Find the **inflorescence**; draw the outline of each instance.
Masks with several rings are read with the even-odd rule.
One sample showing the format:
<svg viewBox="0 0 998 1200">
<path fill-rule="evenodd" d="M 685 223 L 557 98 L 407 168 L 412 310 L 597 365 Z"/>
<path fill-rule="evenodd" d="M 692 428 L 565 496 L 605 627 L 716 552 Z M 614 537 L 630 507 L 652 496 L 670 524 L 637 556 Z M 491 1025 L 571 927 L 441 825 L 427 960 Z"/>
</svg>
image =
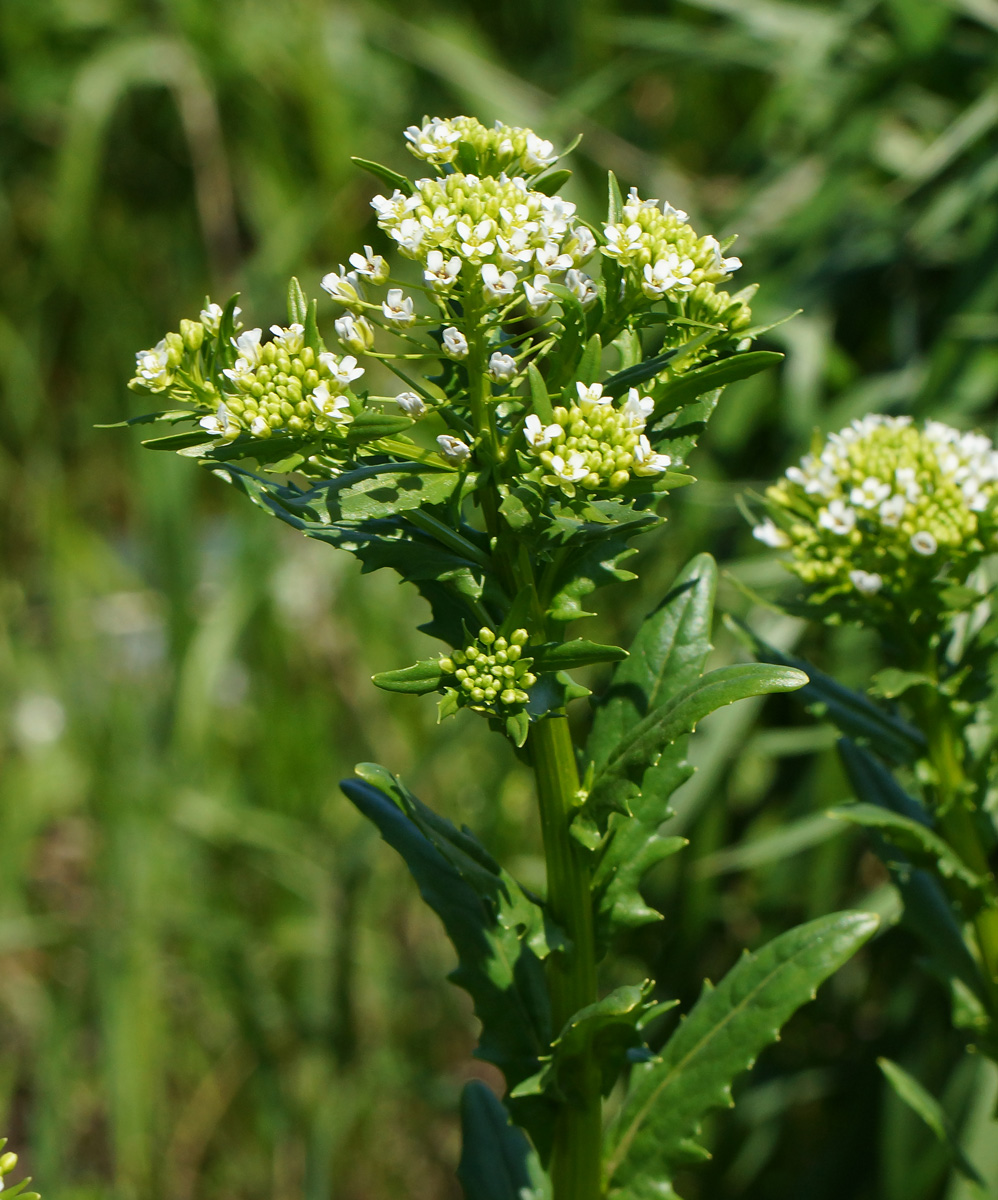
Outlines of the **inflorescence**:
<svg viewBox="0 0 998 1200">
<path fill-rule="evenodd" d="M 935 420 L 918 429 L 909 417 L 870 415 L 833 434 L 765 493 L 770 517 L 754 528 L 754 535 L 769 546 L 791 550 L 790 568 L 808 588 L 808 599 L 815 604 L 890 604 L 895 598 L 912 603 L 940 593 L 939 582 L 963 583 L 984 554 L 998 549 L 998 453 L 985 435 L 962 432 Z"/>
<path fill-rule="evenodd" d="M 526 629 L 517 629 L 507 638 L 484 626 L 474 641 L 440 660 L 441 688 L 454 696 L 458 707 L 467 707 L 492 715 L 509 715 L 522 709 L 529 700 L 528 690 L 536 683 L 536 676 L 531 672 L 532 658 L 524 656 L 523 651 L 529 636 Z"/>
</svg>

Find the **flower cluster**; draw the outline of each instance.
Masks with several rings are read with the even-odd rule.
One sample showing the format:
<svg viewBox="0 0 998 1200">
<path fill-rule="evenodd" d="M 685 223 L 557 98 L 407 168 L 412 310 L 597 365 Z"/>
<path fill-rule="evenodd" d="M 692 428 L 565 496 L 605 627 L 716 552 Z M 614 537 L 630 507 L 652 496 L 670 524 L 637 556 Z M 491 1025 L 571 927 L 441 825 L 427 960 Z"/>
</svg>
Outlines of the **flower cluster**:
<svg viewBox="0 0 998 1200">
<path fill-rule="evenodd" d="M 522 654 L 529 635 L 526 629 L 517 629 L 508 637 L 498 636 L 490 628 L 482 627 L 476 640 L 440 660 L 442 688 L 456 697 L 456 705 L 495 715 L 506 715 L 522 709 L 529 699 L 528 690 L 536 681 L 536 677 L 530 670 L 532 659 Z"/>
<path fill-rule="evenodd" d="M 262 329 L 245 330 L 234 342 L 239 358 L 222 372 L 233 390 L 224 392 L 215 413 L 200 420 L 201 428 L 228 441 L 246 430 L 256 437 L 269 437 L 278 430 L 298 435 L 342 429 L 354 420 L 347 392 L 352 382 L 365 373 L 351 356 L 339 359 L 329 352 L 317 352 L 305 344 L 304 327 L 297 323 L 288 327 L 272 326 L 273 341 L 261 343 Z"/>
<path fill-rule="evenodd" d="M 771 517 L 754 528 L 755 537 L 769 545 L 792 550 L 791 570 L 808 586 L 810 600 L 820 603 L 839 597 L 869 601 L 878 596 L 885 601 L 932 581 L 944 571 L 948 580 L 962 583 L 983 553 L 998 549 L 998 453 L 987 436 L 961 432 L 935 420 L 918 429 L 909 417 L 871 415 L 854 422 L 786 472 L 786 477 L 765 492 Z"/>
<path fill-rule="evenodd" d="M 463 148 L 472 153 L 478 170 L 530 175 L 544 171 L 559 158 L 551 143 L 541 138 L 529 129 L 506 125 L 498 121 L 491 130 L 472 117 L 459 116 L 451 119 L 425 118 L 422 126 L 411 126 L 405 132 L 409 150 L 419 159 L 435 165 L 452 163 L 460 157 Z"/>
<path fill-rule="evenodd" d="M 136 352 L 136 374 L 129 383 L 130 389 L 163 392 L 175 384 L 177 372 L 184 366 L 189 365 L 191 358 L 199 352 L 206 341 L 217 336 L 223 312 L 219 304 L 209 303 L 200 314 L 199 321 L 185 320 L 180 321 L 180 332 L 169 332 L 153 348 Z M 240 311 L 237 307 L 234 311 L 237 318 Z"/>
<path fill-rule="evenodd" d="M 559 406 L 553 409 L 554 422 L 545 426 L 534 413 L 527 417 L 524 426 L 524 436 L 532 452 L 542 463 L 544 483 L 560 487 L 569 495 L 574 495 L 576 483 L 587 490 L 601 489 L 620 490 L 635 476 L 653 476 L 663 474 L 672 462 L 669 456 L 655 453 L 643 431 L 654 406 L 653 399 L 639 395 L 637 389 L 630 389 L 627 399 L 619 408 L 615 408 L 611 397 L 603 395 L 603 385 L 577 383 L 578 402 L 568 407 Z"/>
<path fill-rule="evenodd" d="M 491 176 L 455 173 L 441 178 L 419 180 L 411 197 L 397 190 L 392 197 L 376 196 L 372 202 L 380 226 L 394 239 L 403 255 L 423 263 L 426 282 L 439 294 L 447 294 L 461 276 L 463 264 L 472 264 L 470 277 L 479 279 L 486 299 L 498 307 L 513 298 L 520 279 L 526 280 L 523 293 L 532 311 L 541 312 L 555 297 L 551 294 L 542 295 L 551 279 L 577 270 L 593 253 L 597 244 L 590 230 L 575 219 L 575 204 L 530 189 L 524 177 Z M 584 287 L 584 280 L 571 280 L 576 287 Z"/>
</svg>

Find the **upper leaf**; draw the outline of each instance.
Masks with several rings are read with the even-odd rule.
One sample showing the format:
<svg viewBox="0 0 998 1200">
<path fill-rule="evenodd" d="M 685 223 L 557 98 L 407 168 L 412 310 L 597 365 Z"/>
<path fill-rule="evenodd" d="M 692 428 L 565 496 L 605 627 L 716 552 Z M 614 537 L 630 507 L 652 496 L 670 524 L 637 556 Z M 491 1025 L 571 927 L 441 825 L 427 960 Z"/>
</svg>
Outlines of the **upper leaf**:
<svg viewBox="0 0 998 1200">
<path fill-rule="evenodd" d="M 473 1079 L 463 1089 L 461 1101 L 462 1153 L 457 1173 L 467 1200 L 522 1200 L 524 1189 L 531 1189 L 531 1175 L 539 1170 L 535 1155 L 522 1131 L 511 1124 L 507 1110 L 484 1083 Z"/>
<path fill-rule="evenodd" d="M 746 953 L 716 989 L 707 984 L 698 1002 L 674 1032 L 658 1059 L 634 1068 L 629 1093 L 608 1137 L 605 1176 L 612 1197 L 622 1200 L 659 1200 L 673 1194 L 669 1184 L 677 1164 L 689 1153 L 685 1141 L 697 1134 L 701 1121 L 711 1109 L 731 1104 L 730 1082 L 753 1065 L 758 1054 L 778 1037 L 781 1027 L 799 1007 L 814 997 L 817 987 L 857 950 L 876 930 L 879 918 L 869 913 L 847 912 L 830 915 L 783 933 L 755 954 Z"/>
</svg>

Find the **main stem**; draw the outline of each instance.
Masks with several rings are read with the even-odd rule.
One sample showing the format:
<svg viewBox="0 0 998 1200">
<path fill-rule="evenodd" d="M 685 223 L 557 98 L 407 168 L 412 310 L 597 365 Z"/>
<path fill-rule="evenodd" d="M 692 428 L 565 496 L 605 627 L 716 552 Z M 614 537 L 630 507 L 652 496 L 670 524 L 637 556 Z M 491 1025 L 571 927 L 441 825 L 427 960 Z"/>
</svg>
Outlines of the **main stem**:
<svg viewBox="0 0 998 1200">
<path fill-rule="evenodd" d="M 549 981 L 555 1035 L 576 1012 L 598 999 L 589 865 L 583 848 L 572 837 L 569 830 L 580 785 L 575 754 L 567 719 L 562 710 L 533 724 L 529 744 L 537 783 L 547 874 L 549 910 L 568 938 L 569 944 L 549 957 Z M 568 1097 L 557 1118 L 550 1168 L 554 1200 L 598 1200 L 601 1195 L 601 1082 L 596 1062 L 585 1063 L 576 1095 Z"/>
</svg>

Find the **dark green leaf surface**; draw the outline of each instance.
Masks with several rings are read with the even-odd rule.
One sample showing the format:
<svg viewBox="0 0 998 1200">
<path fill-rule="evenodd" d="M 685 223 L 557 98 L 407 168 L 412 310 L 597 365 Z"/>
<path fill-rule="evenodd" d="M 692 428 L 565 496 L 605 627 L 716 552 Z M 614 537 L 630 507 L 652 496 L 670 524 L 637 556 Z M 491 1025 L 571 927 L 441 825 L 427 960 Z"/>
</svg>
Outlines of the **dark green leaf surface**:
<svg viewBox="0 0 998 1200">
<path fill-rule="evenodd" d="M 406 668 L 376 674 L 371 678 L 375 685 L 384 690 L 407 694 L 426 694 L 436 690 L 440 683 L 442 673 L 438 659 L 420 661 Z"/>
<path fill-rule="evenodd" d="M 627 651 L 617 646 L 599 644 L 579 638 L 567 642 L 540 647 L 531 651 L 534 657 L 534 667 L 538 671 L 570 670 L 606 662 L 617 662 L 627 657 Z"/>
<path fill-rule="evenodd" d="M 413 185 L 407 177 L 379 163 L 359 157 L 353 156 L 350 160 L 359 167 L 373 175 L 393 188 L 397 188 L 407 196 L 411 196 L 413 192 Z"/>
<path fill-rule="evenodd" d="M 708 984 L 697 1003 L 670 1038 L 658 1060 L 634 1068 L 630 1089 L 619 1117 L 609 1131 L 605 1174 L 615 1200 L 661 1200 L 674 1194 L 669 1186 L 676 1163 L 685 1155 L 684 1142 L 697 1134 L 701 1121 L 710 1110 L 731 1104 L 731 1082 L 750 1067 L 763 1049 L 777 1039 L 780 1029 L 799 1007 L 814 997 L 817 987 L 855 952 L 877 929 L 878 917 L 862 912 L 844 912 L 822 918 L 784 933 L 754 954 L 746 953 L 715 989 Z"/>
<path fill-rule="evenodd" d="M 688 403 L 700 395 L 738 380 L 748 378 L 781 362 L 784 356 L 780 353 L 768 351 L 749 351 L 689 370 L 674 380 L 668 382 L 659 392 L 659 406 L 672 410 Z"/>
<path fill-rule="evenodd" d="M 484 1083 L 474 1080 L 465 1085 L 461 1100 L 462 1152 L 457 1173 L 467 1200 L 521 1200 L 523 1190 L 532 1186 L 528 1163 L 534 1154 L 523 1132 L 511 1124 L 508 1112 L 502 1103 Z"/>
</svg>

